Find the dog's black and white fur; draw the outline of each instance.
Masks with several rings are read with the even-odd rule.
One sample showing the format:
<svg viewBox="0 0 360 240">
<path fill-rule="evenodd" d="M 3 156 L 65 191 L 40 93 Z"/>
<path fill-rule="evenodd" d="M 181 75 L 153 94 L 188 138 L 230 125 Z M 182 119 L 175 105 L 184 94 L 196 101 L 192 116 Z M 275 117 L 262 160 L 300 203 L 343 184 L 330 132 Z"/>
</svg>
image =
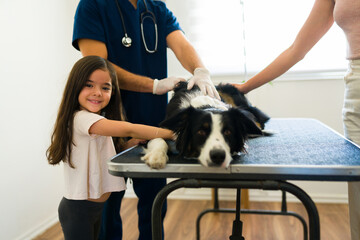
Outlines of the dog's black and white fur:
<svg viewBox="0 0 360 240">
<path fill-rule="evenodd" d="M 197 158 L 203 166 L 228 167 L 232 159 L 232 155 L 245 151 L 245 141 L 251 135 L 262 135 L 265 122 L 270 119 L 267 115 L 255 107 L 252 107 L 243 94 L 231 85 L 224 85 L 220 84 L 217 89 L 223 101 L 218 100 L 202 94 L 200 90 L 195 86 L 192 90 L 187 90 L 187 84 L 183 82 L 175 89 L 175 94 L 168 104 L 166 118 L 159 126 L 174 131 L 177 137 L 176 141 L 176 148 L 183 157 L 188 158 Z M 168 149 L 167 143 L 162 139 L 157 138 L 150 141 L 144 150 L 145 154 L 142 158 L 151 168 L 164 168 L 168 159 L 167 153 Z"/>
</svg>

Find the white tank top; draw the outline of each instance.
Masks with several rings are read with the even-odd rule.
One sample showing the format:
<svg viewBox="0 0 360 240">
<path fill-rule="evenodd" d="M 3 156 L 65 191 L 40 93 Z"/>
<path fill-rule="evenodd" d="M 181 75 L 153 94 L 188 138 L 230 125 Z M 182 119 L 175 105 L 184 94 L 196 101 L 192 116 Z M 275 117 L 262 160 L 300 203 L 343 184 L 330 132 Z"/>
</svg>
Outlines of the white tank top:
<svg viewBox="0 0 360 240">
<path fill-rule="evenodd" d="M 335 3 L 334 14 L 333 12 L 334 19 L 337 24 L 344 32 L 346 36 L 348 44 L 347 53 L 347 59 L 360 59 L 360 0 L 336 0 Z"/>
</svg>

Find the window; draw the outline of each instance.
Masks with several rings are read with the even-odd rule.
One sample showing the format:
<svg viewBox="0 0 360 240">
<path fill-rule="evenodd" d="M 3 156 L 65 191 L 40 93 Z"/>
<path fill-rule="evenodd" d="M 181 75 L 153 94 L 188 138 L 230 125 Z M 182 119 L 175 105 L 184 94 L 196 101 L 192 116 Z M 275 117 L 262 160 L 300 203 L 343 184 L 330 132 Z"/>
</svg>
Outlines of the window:
<svg viewBox="0 0 360 240">
<path fill-rule="evenodd" d="M 205 64 L 214 75 L 226 75 L 237 74 L 252 75 L 264 68 L 292 43 L 311 10 L 314 0 L 221 0 L 166 0 L 167 5 L 177 17 L 186 35 L 197 50 Z M 347 65 L 345 57 L 346 49 L 345 37 L 342 31 L 335 23 L 328 33 L 314 47 L 303 60 L 290 69 L 289 74 L 309 72 L 323 74 L 325 72 L 330 74 L 345 70 Z"/>
</svg>

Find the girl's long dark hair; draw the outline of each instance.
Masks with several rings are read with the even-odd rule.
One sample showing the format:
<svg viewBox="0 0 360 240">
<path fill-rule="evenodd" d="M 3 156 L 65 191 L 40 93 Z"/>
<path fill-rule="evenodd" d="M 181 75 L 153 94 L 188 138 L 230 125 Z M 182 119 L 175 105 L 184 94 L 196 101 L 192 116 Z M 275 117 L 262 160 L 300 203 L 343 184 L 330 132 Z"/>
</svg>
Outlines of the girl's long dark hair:
<svg viewBox="0 0 360 240">
<path fill-rule="evenodd" d="M 51 138 L 51 143 L 46 153 L 49 164 L 53 165 L 58 164 L 62 161 L 67 162 L 73 169 L 74 167 L 71 161 L 71 153 L 73 142 L 73 125 L 74 115 L 80 108 L 78 97 L 90 76 L 94 71 L 100 69 L 106 71 L 108 71 L 112 82 L 112 95 L 109 103 L 102 111 L 107 119 L 118 120 L 125 120 L 125 116 L 123 110 L 118 82 L 116 72 L 110 62 L 98 56 L 88 56 L 82 58 L 75 63 L 69 75 L 65 88 L 52 135 Z M 113 140 L 117 152 L 121 151 L 125 142 L 123 138 L 114 137 Z"/>
</svg>

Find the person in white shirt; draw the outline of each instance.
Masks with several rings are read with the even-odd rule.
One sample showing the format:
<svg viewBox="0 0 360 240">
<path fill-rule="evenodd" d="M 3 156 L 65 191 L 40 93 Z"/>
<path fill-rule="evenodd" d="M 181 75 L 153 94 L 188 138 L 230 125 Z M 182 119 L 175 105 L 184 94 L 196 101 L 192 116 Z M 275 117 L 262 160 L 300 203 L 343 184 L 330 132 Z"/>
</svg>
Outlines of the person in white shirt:
<svg viewBox="0 0 360 240">
<path fill-rule="evenodd" d="M 302 60 L 305 56 L 312 48 L 326 33 L 330 29 L 334 22 L 343 30 L 347 40 L 347 47 L 348 71 L 344 77 L 345 87 L 343 111 L 343 121 L 345 137 L 349 139 L 360 146 L 360 0 L 316 0 L 308 18 L 301 29 L 292 45 L 284 51 L 271 63 L 267 67 L 243 84 L 234 84 L 242 93 L 247 93 L 278 77 L 287 71 L 298 62 Z M 351 229 L 351 240 L 360 240 L 360 182 L 348 182 L 349 206 L 349 210 Z"/>
<path fill-rule="evenodd" d="M 122 109 L 120 93 L 116 73 L 112 65 L 106 60 L 97 56 L 87 56 L 76 62 L 71 71 L 66 85 L 51 139 L 51 143 L 47 151 L 48 163 L 54 165 L 63 162 L 64 166 L 65 188 L 64 196 L 59 205 L 59 218 L 66 240 L 94 240 L 98 238 L 104 202 L 108 199 L 111 193 L 125 190 L 125 182 L 123 178 L 113 176 L 108 173 L 107 161 L 119 151 L 123 150 L 141 141 L 156 138 L 173 139 L 173 131 L 150 126 L 126 122 Z M 132 137 L 130 141 L 126 142 L 124 137 Z"/>
</svg>

